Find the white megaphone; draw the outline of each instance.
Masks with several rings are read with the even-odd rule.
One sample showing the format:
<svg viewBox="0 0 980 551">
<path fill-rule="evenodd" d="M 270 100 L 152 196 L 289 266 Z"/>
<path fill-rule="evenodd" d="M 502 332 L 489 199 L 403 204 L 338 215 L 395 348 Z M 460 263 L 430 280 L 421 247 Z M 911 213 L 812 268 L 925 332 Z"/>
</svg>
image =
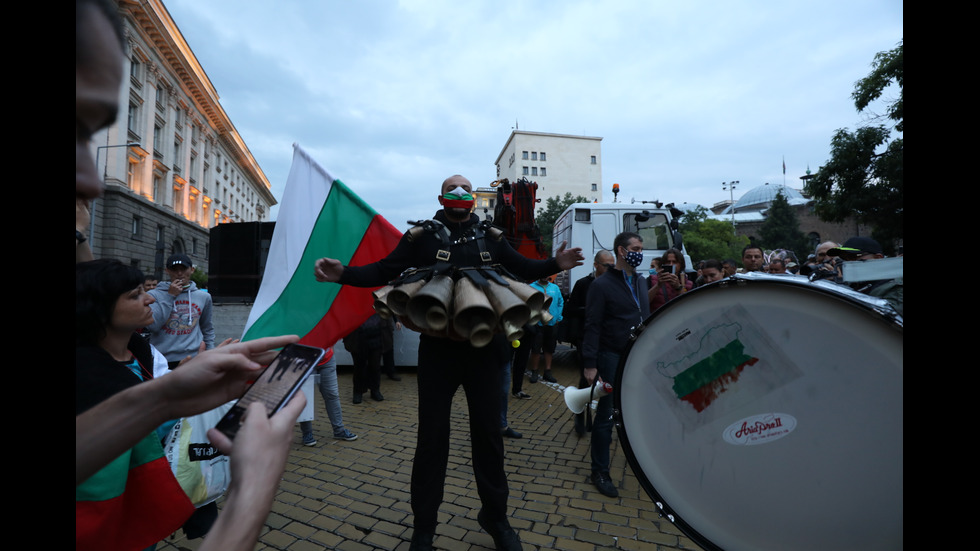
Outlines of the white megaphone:
<svg viewBox="0 0 980 551">
<path fill-rule="evenodd" d="M 582 413 L 592 399 L 598 399 L 612 393 L 613 389 L 611 384 L 604 382 L 600 382 L 595 385 L 595 390 L 594 395 L 591 387 L 582 389 L 571 387 L 567 387 L 564 392 L 564 396 L 567 407 L 575 414 Z"/>
</svg>

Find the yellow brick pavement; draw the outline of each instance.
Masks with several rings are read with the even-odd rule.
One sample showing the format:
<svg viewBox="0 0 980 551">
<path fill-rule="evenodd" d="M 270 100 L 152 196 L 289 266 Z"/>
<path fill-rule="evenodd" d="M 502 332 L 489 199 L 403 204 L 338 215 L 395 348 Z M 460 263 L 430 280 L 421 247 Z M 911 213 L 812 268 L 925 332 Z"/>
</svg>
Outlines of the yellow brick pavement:
<svg viewBox="0 0 980 551">
<path fill-rule="evenodd" d="M 416 437 L 418 400 L 414 370 L 403 370 L 400 383 L 382 379 L 383 402 L 376 402 L 367 397 L 361 405 L 351 404 L 352 387 L 350 371 L 340 368 L 340 386 L 345 424 L 360 437 L 350 443 L 333 439 L 331 428 L 318 394 L 314 431 L 319 443 L 314 448 L 301 445 L 299 427 L 277 498 L 256 549 L 298 551 L 333 549 L 348 551 L 389 550 L 406 551 L 411 537 L 410 480 Z M 526 550 L 596 551 L 610 549 L 649 551 L 701 549 L 658 513 L 654 504 L 639 486 L 614 435 L 611 473 L 621 495 L 616 500 L 599 494 L 590 481 L 589 438 L 578 438 L 560 392 L 561 385 L 573 385 L 579 377 L 568 352 L 558 351 L 553 369 L 559 384 L 525 383 L 524 388 L 533 398 L 525 400 L 510 399 L 508 418 L 511 426 L 525 435 L 523 439 L 505 439 L 511 524 L 519 533 Z M 480 506 L 471 468 L 465 395 L 458 391 L 452 419 L 453 428 L 450 461 L 435 548 L 453 551 L 474 551 L 494 548 L 490 536 L 481 530 L 475 518 Z M 186 540 L 179 532 L 157 546 L 158 550 L 197 550 L 202 540 Z"/>
</svg>

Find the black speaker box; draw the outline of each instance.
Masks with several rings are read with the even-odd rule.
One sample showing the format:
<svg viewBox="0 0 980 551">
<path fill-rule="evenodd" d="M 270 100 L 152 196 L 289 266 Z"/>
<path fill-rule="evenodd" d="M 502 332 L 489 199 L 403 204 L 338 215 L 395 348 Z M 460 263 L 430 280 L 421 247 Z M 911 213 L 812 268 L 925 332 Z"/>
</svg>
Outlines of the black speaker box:
<svg viewBox="0 0 980 551">
<path fill-rule="evenodd" d="M 218 225 L 210 230 L 210 251 L 208 281 L 208 290 L 215 299 L 253 301 L 258 291 L 265 265 L 274 228 L 276 222 L 244 222 Z"/>
</svg>

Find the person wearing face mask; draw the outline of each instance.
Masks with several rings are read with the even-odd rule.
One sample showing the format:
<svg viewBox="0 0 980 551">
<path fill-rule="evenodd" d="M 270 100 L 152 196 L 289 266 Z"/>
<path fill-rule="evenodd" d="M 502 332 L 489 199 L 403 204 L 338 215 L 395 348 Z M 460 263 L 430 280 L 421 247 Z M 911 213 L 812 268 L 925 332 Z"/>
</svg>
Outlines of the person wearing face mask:
<svg viewBox="0 0 980 551">
<path fill-rule="evenodd" d="M 598 382 L 612 383 L 621 357 L 627 346 L 631 331 L 650 315 L 646 278 L 635 270 L 643 261 L 643 240 L 637 233 L 625 232 L 618 235 L 614 241 L 615 266 L 599 277 L 590 286 L 586 300 L 585 325 L 582 349 L 582 355 L 585 380 L 591 385 Z M 603 496 L 618 497 L 618 492 L 610 476 L 610 447 L 612 439 L 612 394 L 599 399 L 595 414 L 591 440 L 591 452 L 592 482 Z"/>
<path fill-rule="evenodd" d="M 660 272 L 651 271 L 649 279 L 649 287 L 648 296 L 650 311 L 655 312 L 667 302 L 688 291 L 693 288 L 693 282 L 688 279 L 685 272 L 686 267 L 683 254 L 676 249 L 668 249 L 660 259 Z"/>
<path fill-rule="evenodd" d="M 461 385 L 466 394 L 469 413 L 472 465 L 482 506 L 477 518 L 479 525 L 490 534 L 497 549 L 518 550 L 522 548 L 518 535 L 509 525 L 507 511 L 508 486 L 504 466 L 504 453 L 501 425 L 503 376 L 497 346 L 510 347 L 500 333 L 485 347 L 479 349 L 466 340 L 423 333 L 420 337 L 417 375 L 419 398 L 417 445 L 411 483 L 411 504 L 415 519 L 410 551 L 432 550 L 439 506 L 442 501 L 448 462 L 452 400 Z M 317 281 L 364 287 L 377 287 L 387 284 L 412 267 L 458 276 L 463 268 L 501 266 L 524 281 L 532 281 L 582 264 L 582 249 L 559 249 L 552 259 L 532 260 L 515 251 L 505 239 L 496 240 L 486 234 L 487 230 L 471 212 L 474 204 L 471 182 L 456 174 L 442 183 L 438 200 L 442 207 L 432 220 L 421 222 L 407 232 L 393 251 L 385 258 L 364 266 L 343 266 L 337 259 L 321 258 L 316 263 L 314 274 Z"/>
</svg>

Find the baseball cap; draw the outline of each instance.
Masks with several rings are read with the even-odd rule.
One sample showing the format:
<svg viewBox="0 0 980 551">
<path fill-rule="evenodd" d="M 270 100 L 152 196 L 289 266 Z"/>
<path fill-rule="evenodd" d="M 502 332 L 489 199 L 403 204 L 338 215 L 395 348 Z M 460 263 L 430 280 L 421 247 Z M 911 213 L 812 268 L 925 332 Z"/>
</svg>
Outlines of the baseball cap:
<svg viewBox="0 0 980 551">
<path fill-rule="evenodd" d="M 850 257 L 865 254 L 883 254 L 882 246 L 876 241 L 869 237 L 850 237 L 842 246 L 828 250 L 826 255 L 831 256 Z"/>
<path fill-rule="evenodd" d="M 167 268 L 172 268 L 178 265 L 183 265 L 187 267 L 193 267 L 193 263 L 188 256 L 182 253 L 175 253 L 170 256 L 167 260 L 166 264 Z"/>
</svg>

